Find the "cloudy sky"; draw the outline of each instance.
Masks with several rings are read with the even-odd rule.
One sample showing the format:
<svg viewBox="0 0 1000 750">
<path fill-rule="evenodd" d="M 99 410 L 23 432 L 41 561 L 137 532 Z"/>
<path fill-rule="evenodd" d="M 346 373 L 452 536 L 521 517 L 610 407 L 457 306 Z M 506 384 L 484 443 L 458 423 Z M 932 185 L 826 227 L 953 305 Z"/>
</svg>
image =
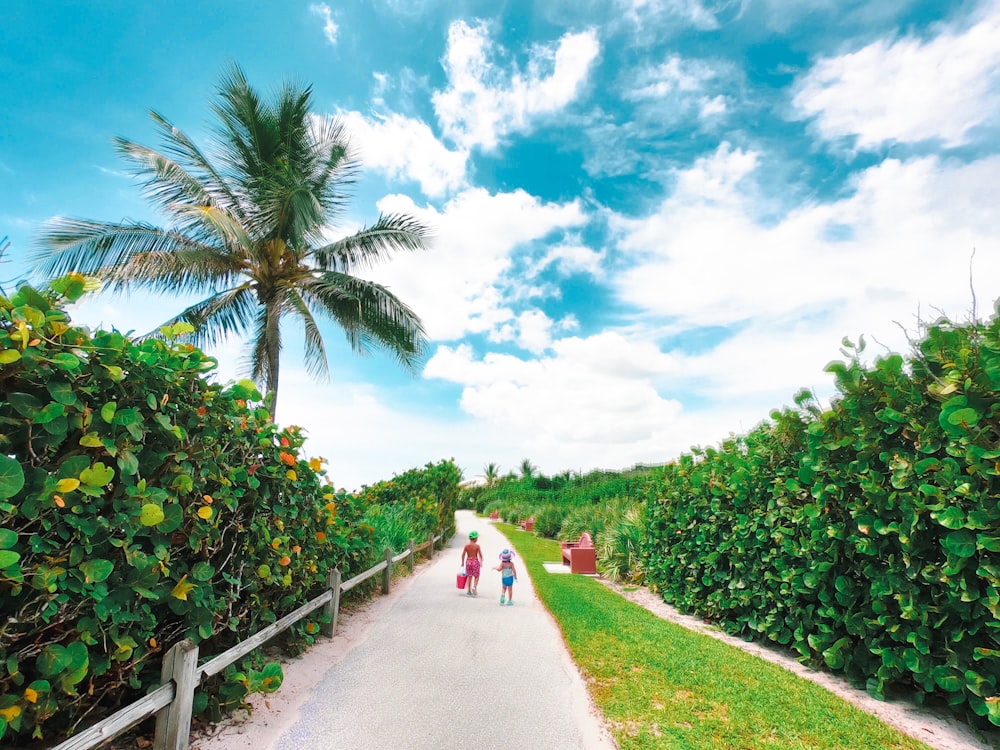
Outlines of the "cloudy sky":
<svg viewBox="0 0 1000 750">
<path fill-rule="evenodd" d="M 17 0 L 6 3 L 0 37 L 0 232 L 12 242 L 0 279 L 5 289 L 30 272 L 31 244 L 51 216 L 159 221 L 111 148 L 114 135 L 157 146 L 148 110 L 156 109 L 200 143 L 209 140 L 211 97 L 228 62 L 239 62 L 256 88 L 269 93 L 287 79 L 313 85 L 317 114 L 343 117 L 364 169 L 343 222 L 331 234 L 349 233 L 384 211 L 407 211 L 434 227 L 434 247 L 370 271 L 422 315 L 432 343 L 421 372 L 413 378 L 382 354 L 358 359 L 330 325 L 331 381 L 318 384 L 307 377 L 293 332 L 283 356 L 278 422 L 306 428 L 309 454 L 327 458 L 336 485 L 352 488 L 451 456 L 472 480 L 492 461 L 508 472 L 526 457 L 546 473 L 664 462 L 689 449 L 747 431 L 805 386 L 828 398 L 834 389 L 824 365 L 841 357 L 842 339 L 867 338 L 869 355 L 907 350 L 906 335 L 944 312 L 956 320 L 991 316 L 1000 287 L 1000 0 L 637 0 L 282 2 L 75 3 Z M 178 300 L 102 295 L 73 313 L 87 324 L 143 333 L 182 309 Z M 240 376 L 240 341 L 218 351 L 221 379 Z"/>
</svg>

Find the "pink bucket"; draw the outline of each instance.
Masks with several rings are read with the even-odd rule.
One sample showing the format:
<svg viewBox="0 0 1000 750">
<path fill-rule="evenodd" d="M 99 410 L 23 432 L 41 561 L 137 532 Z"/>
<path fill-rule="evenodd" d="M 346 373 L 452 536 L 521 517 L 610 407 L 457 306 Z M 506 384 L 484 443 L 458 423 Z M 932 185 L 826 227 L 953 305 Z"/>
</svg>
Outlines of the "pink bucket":
<svg viewBox="0 0 1000 750">
<path fill-rule="evenodd" d="M 460 573 L 457 576 L 456 585 L 458 589 L 465 589 L 467 582 L 467 576 Z"/>
</svg>

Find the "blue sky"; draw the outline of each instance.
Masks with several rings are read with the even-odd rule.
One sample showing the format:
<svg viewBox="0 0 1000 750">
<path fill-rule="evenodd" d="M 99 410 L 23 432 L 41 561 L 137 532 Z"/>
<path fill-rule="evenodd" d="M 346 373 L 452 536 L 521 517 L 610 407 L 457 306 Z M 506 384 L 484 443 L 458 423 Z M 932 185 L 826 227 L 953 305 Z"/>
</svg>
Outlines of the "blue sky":
<svg viewBox="0 0 1000 750">
<path fill-rule="evenodd" d="M 293 333 L 283 355 L 278 420 L 309 432 L 308 453 L 325 457 L 336 485 L 354 488 L 450 456 L 472 480 L 492 461 L 508 472 L 526 457 L 546 473 L 664 462 L 689 449 L 749 430 L 803 387 L 833 393 L 824 365 L 841 357 L 841 339 L 867 337 L 870 355 L 907 349 L 906 334 L 943 312 L 958 320 L 991 315 L 1000 285 L 1000 1 L 929 0 L 568 0 L 492 2 L 471 1 L 74 3 L 12 0 L 0 29 L 0 227 L 13 246 L 0 277 L 4 288 L 28 274 L 31 245 L 47 218 L 59 215 L 116 221 L 125 217 L 160 222 L 112 150 L 114 135 L 157 146 L 147 111 L 154 108 L 199 142 L 207 142 L 210 101 L 227 63 L 238 62 L 258 89 L 269 93 L 287 78 L 313 85 L 317 116 L 341 116 L 364 168 L 344 224 L 330 234 L 348 233 L 385 211 L 408 211 L 432 225 L 436 239 L 430 251 L 403 257 L 370 272 L 422 315 L 432 342 L 418 376 L 402 374 L 387 356 L 355 357 L 332 326 L 327 331 L 332 373 L 329 383 L 309 380 Z M 73 312 L 81 323 L 145 332 L 182 309 L 182 301 L 136 295 L 94 297 Z M 217 350 L 223 380 L 240 376 L 240 341 Z"/>
</svg>

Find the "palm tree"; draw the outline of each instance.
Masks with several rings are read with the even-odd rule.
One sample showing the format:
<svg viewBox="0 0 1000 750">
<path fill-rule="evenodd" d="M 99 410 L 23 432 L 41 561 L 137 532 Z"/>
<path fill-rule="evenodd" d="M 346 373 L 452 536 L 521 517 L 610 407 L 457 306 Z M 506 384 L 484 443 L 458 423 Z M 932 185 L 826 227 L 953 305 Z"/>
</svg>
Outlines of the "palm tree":
<svg viewBox="0 0 1000 750">
<path fill-rule="evenodd" d="M 498 482 L 500 477 L 499 470 L 499 465 L 493 462 L 491 462 L 484 466 L 484 479 L 487 487 L 493 487 Z"/>
<path fill-rule="evenodd" d="M 529 459 L 525 458 L 522 461 L 520 465 L 520 471 L 523 479 L 527 480 L 533 478 L 536 468 Z"/>
<path fill-rule="evenodd" d="M 129 220 L 118 223 L 60 218 L 49 220 L 37 244 L 36 258 L 40 272 L 55 276 L 71 271 L 97 276 L 116 292 L 132 286 L 172 294 L 195 294 L 202 298 L 166 323 L 187 322 L 196 328 L 190 339 L 201 345 L 215 345 L 231 335 L 248 334 L 250 374 L 269 393 L 272 419 L 276 411 L 282 318 L 293 317 L 304 327 L 306 368 L 316 377 L 329 376 L 328 359 L 316 316 L 329 317 L 343 329 L 354 352 L 366 353 L 376 346 L 387 351 L 411 372 L 417 368 L 426 341 L 421 319 L 385 287 L 353 275 L 395 251 L 424 249 L 430 237 L 426 226 L 407 214 L 388 214 L 352 235 L 330 242 L 323 234 L 342 215 L 357 168 L 339 119 L 311 115 L 311 88 L 286 83 L 271 102 L 264 102 L 250 86 L 242 70 L 234 65 L 222 77 L 212 109 L 217 118 L 212 162 L 192 140 L 157 112 L 150 112 L 164 143 L 160 152 L 118 137 L 116 149 L 143 181 L 146 197 L 170 218 L 166 228 Z"/>
</svg>

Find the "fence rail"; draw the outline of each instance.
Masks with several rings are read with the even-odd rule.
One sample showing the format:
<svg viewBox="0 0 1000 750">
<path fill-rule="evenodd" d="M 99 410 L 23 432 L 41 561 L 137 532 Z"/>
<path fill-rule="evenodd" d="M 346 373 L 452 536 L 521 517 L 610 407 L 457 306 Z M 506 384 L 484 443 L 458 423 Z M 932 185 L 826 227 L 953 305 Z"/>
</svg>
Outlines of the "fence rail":
<svg viewBox="0 0 1000 750">
<path fill-rule="evenodd" d="M 429 548 L 432 556 L 439 542 L 443 544 L 444 534 L 439 534 L 418 545 L 411 539 L 406 550 L 394 556 L 391 549 L 385 549 L 385 559 L 366 571 L 342 583 L 340 570 L 330 570 L 325 591 L 244 641 L 198 665 L 198 647 L 187 639 L 174 644 L 164 656 L 161 674 L 161 685 L 145 696 L 56 746 L 51 750 L 94 750 L 151 716 L 157 717 L 153 750 L 184 750 L 188 749 L 194 690 L 202 681 L 221 672 L 226 668 L 318 609 L 324 607 L 325 622 L 322 630 L 323 636 L 332 637 L 335 631 L 341 595 L 382 572 L 382 593 L 388 595 L 393 565 L 405 560 L 412 573 L 417 553 Z"/>
</svg>

